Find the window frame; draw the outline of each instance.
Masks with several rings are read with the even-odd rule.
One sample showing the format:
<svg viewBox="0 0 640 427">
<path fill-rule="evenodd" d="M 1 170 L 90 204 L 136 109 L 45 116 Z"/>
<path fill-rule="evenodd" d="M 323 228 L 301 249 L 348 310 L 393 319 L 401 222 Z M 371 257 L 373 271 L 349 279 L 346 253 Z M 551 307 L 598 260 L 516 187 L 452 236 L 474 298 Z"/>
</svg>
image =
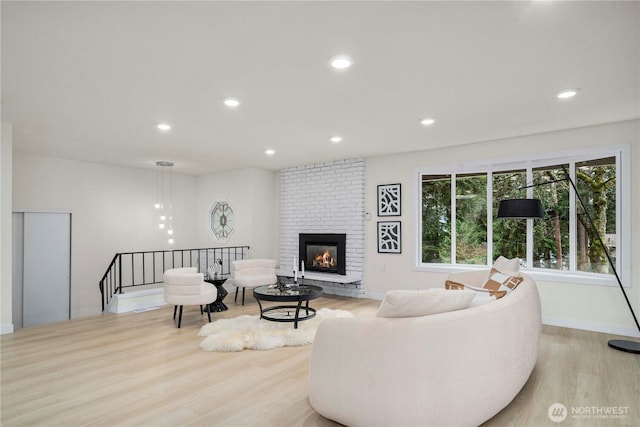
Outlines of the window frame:
<svg viewBox="0 0 640 427">
<path fill-rule="evenodd" d="M 480 161 L 416 167 L 413 181 L 415 190 L 414 199 L 416 216 L 415 251 L 415 270 L 442 273 L 465 270 L 476 270 L 485 269 L 491 265 L 494 257 L 493 248 L 493 192 L 492 179 L 487 179 L 487 265 L 455 264 L 455 257 L 452 256 L 452 263 L 422 263 L 422 176 L 442 174 L 451 176 L 452 200 L 456 187 L 456 176 L 461 174 L 478 173 L 486 173 L 492 178 L 494 173 L 512 169 L 525 169 L 527 183 L 533 182 L 533 169 L 558 164 L 569 164 L 570 178 L 575 181 L 575 163 L 606 157 L 616 157 L 616 230 L 617 246 L 616 269 L 624 287 L 630 287 L 631 269 L 631 234 L 625 231 L 631 230 L 631 182 L 630 145 L 614 145 L 609 146 L 530 155 L 525 158 L 514 157 L 491 159 Z M 615 275 L 576 271 L 573 259 L 569 271 L 553 270 L 531 267 L 533 258 L 533 220 L 527 220 L 526 245 L 527 267 L 521 269 L 537 280 L 552 282 L 572 283 L 603 286 L 618 286 Z M 569 235 L 572 258 L 576 256 L 576 238 L 575 215 L 578 201 L 574 192 L 569 191 L 571 225 Z M 527 188 L 522 197 L 533 198 L 533 188 Z M 451 242 L 455 245 L 456 237 L 452 226 Z"/>
</svg>

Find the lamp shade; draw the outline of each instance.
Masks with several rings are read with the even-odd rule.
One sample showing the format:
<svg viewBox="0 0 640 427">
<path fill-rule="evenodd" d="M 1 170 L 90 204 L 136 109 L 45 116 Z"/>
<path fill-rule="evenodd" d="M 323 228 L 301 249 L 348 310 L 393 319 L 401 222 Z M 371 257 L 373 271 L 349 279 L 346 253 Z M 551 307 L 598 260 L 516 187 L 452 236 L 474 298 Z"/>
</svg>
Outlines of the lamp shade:
<svg viewBox="0 0 640 427">
<path fill-rule="evenodd" d="M 541 201 L 538 199 L 507 199 L 500 202 L 497 218 L 532 219 L 543 218 L 543 213 Z"/>
</svg>

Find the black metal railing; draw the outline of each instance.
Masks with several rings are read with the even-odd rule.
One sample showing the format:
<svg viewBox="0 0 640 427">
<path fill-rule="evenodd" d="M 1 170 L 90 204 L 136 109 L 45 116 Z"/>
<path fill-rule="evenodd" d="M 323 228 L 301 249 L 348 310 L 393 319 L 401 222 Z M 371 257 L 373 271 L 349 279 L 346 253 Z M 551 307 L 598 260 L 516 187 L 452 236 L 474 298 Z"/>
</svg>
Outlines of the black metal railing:
<svg viewBox="0 0 640 427">
<path fill-rule="evenodd" d="M 229 274 L 231 269 L 231 262 L 235 260 L 244 259 L 248 257 L 249 246 L 184 249 L 117 253 L 112 260 L 103 276 L 99 282 L 102 302 L 102 310 L 104 311 L 114 294 L 121 293 L 127 288 L 162 283 L 164 273 L 167 269 L 183 267 L 196 267 L 199 272 L 206 273 L 216 260 L 221 260 L 221 274 Z"/>
</svg>

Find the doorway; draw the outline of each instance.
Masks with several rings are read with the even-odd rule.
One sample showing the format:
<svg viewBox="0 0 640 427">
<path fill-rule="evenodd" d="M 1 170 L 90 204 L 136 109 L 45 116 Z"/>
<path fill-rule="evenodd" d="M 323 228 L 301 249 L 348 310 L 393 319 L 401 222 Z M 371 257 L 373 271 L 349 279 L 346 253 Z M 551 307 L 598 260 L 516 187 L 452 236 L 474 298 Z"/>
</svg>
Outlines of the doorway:
<svg viewBox="0 0 640 427">
<path fill-rule="evenodd" d="M 71 214 L 54 212 L 14 212 L 12 216 L 13 247 L 12 320 L 15 329 L 28 327 L 70 319 L 70 270 L 71 248 Z"/>
</svg>

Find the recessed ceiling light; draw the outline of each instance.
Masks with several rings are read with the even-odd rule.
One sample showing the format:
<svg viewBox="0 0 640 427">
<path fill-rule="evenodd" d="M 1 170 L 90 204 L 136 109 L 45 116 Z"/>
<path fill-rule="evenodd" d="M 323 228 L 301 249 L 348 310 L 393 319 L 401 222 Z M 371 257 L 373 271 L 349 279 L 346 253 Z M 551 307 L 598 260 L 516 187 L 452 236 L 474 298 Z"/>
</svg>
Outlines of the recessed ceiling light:
<svg viewBox="0 0 640 427">
<path fill-rule="evenodd" d="M 568 89 L 560 91 L 556 94 L 557 98 L 562 99 L 568 99 L 573 97 L 577 95 L 578 89 Z"/>
<path fill-rule="evenodd" d="M 342 141 L 343 139 L 342 137 L 338 136 L 332 136 L 330 139 L 331 142 L 334 143 L 338 143 Z"/>
<path fill-rule="evenodd" d="M 271 156 L 275 154 L 275 150 L 271 149 L 267 149 L 266 151 L 265 149 L 265 154 L 269 156 Z"/>
<path fill-rule="evenodd" d="M 435 123 L 435 119 L 431 118 L 424 118 L 419 122 L 424 126 L 430 126 Z"/>
<path fill-rule="evenodd" d="M 348 56 L 344 55 L 337 55 L 339 56 L 335 56 L 330 59 L 330 63 L 332 67 L 339 70 L 343 70 L 348 68 L 352 65 L 352 61 Z"/>
<path fill-rule="evenodd" d="M 167 131 L 171 129 L 171 125 L 170 125 L 166 123 L 159 123 L 156 125 L 157 129 L 158 129 L 162 131 Z"/>
<path fill-rule="evenodd" d="M 228 98 L 224 100 L 224 103 L 226 106 L 234 108 L 240 105 L 240 101 L 234 98 Z"/>
</svg>

